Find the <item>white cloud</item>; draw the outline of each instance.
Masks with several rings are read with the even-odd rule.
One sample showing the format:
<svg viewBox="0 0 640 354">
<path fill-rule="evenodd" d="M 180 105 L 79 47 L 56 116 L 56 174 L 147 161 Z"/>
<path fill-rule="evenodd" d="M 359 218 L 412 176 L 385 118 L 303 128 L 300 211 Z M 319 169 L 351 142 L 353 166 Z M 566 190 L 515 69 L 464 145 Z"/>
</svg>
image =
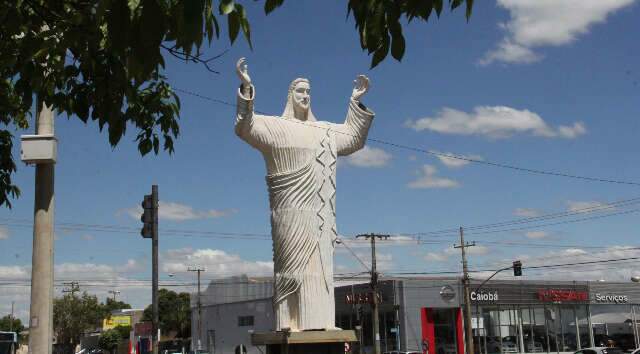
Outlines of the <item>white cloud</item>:
<svg viewBox="0 0 640 354">
<path fill-rule="evenodd" d="M 542 46 L 559 46 L 571 43 L 580 35 L 587 33 L 593 25 L 605 22 L 607 17 L 613 13 L 633 3 L 635 0 L 498 0 L 498 5 L 505 9 L 509 12 L 510 18 L 506 23 L 500 25 L 505 32 L 505 36 L 494 50 L 489 51 L 478 62 L 482 65 L 487 65 L 493 62 L 516 63 L 530 63 L 541 59 L 541 56 L 532 50 Z"/>
<path fill-rule="evenodd" d="M 549 235 L 547 232 L 543 231 L 528 231 L 530 232 L 526 232 L 525 236 L 530 239 L 543 239 L 548 237 Z"/>
<path fill-rule="evenodd" d="M 518 208 L 514 210 L 513 214 L 516 216 L 525 217 L 529 218 L 532 217 L 536 217 L 541 215 L 541 212 L 537 210 L 528 208 Z"/>
<path fill-rule="evenodd" d="M 427 261 L 438 262 L 444 262 L 448 260 L 452 257 L 460 257 L 461 252 L 459 248 L 448 247 L 439 252 L 429 252 L 422 258 Z M 488 247 L 481 245 L 477 245 L 470 247 L 466 248 L 466 255 L 475 255 L 480 256 L 488 254 L 490 250 Z"/>
<path fill-rule="evenodd" d="M 82 239 L 86 241 L 90 241 L 94 239 L 94 236 L 90 234 L 83 234 L 81 237 Z"/>
<path fill-rule="evenodd" d="M 114 266 L 104 264 L 86 263 L 61 263 L 54 266 L 56 279 L 57 278 L 68 280 L 110 280 L 117 279 L 120 277 Z"/>
<path fill-rule="evenodd" d="M 17 279 L 24 279 L 30 277 L 30 272 L 28 268 L 21 266 L 0 266 L 0 279 L 6 280 Z"/>
<path fill-rule="evenodd" d="M 365 146 L 364 148 L 351 155 L 346 158 L 346 163 L 358 167 L 366 167 L 377 168 L 386 166 L 390 162 L 392 155 L 382 149 Z"/>
<path fill-rule="evenodd" d="M 231 215 L 237 213 L 237 209 L 214 210 L 216 209 L 204 210 L 196 210 L 192 207 L 187 205 L 174 202 L 166 202 L 160 201 L 158 208 L 159 218 L 162 219 L 174 221 L 183 221 L 201 219 L 219 218 Z M 119 210 L 116 215 L 126 214 L 135 219 L 139 220 L 143 210 L 141 206 L 136 206 Z"/>
<path fill-rule="evenodd" d="M 472 135 L 486 136 L 494 139 L 511 137 L 516 134 L 529 134 L 540 137 L 573 139 L 586 133 L 586 128 L 582 122 L 576 122 L 569 126 L 550 127 L 539 115 L 526 109 L 520 110 L 505 106 L 478 106 L 470 113 L 451 108 L 445 107 L 434 117 L 427 117 L 412 121 L 407 121 L 405 125 L 417 131 L 428 130 L 445 134 Z"/>
<path fill-rule="evenodd" d="M 376 252 L 376 268 L 381 271 L 393 269 L 394 264 L 393 259 L 393 255 L 389 253 L 380 252 Z M 371 263 L 371 252 L 357 252 L 356 254 L 368 267 Z M 358 269 L 364 270 L 360 266 Z M 356 261 L 359 265 L 360 263 Z"/>
<path fill-rule="evenodd" d="M 488 65 L 494 61 L 498 61 L 508 63 L 532 63 L 541 60 L 542 56 L 534 52 L 530 49 L 522 45 L 515 43 L 509 39 L 503 39 L 495 49 L 486 53 L 478 62 L 481 65 Z"/>
<path fill-rule="evenodd" d="M 450 255 L 443 252 L 441 253 L 432 252 L 428 252 L 424 257 L 424 260 L 434 262 L 443 262 L 448 260 Z"/>
<path fill-rule="evenodd" d="M 612 210 L 616 208 L 614 206 L 610 206 L 602 202 L 596 201 L 567 201 L 567 210 L 571 212 L 591 212 L 602 208 L 602 210 Z"/>
<path fill-rule="evenodd" d="M 5 226 L 0 226 L 0 240 L 4 240 L 9 238 L 9 232 L 8 228 L 4 227 Z"/>
<path fill-rule="evenodd" d="M 212 249 L 200 249 L 182 248 L 167 251 L 163 258 L 162 268 L 164 272 L 171 273 L 182 273 L 187 272 L 188 268 L 194 266 L 204 267 L 209 278 L 223 277 L 246 274 L 251 276 L 268 275 L 273 274 L 273 261 L 252 261 L 243 259 L 238 255 L 234 254 L 230 254 L 222 250 Z"/>
<path fill-rule="evenodd" d="M 444 152 L 435 156 L 440 160 L 441 163 L 450 168 L 457 168 L 462 167 L 470 163 L 469 159 L 470 160 L 476 160 L 480 161 L 484 159 L 478 155 L 461 155 L 448 152 Z M 448 156 L 456 156 L 461 158 L 450 157 Z"/>
<path fill-rule="evenodd" d="M 437 176 L 437 169 L 433 166 L 424 164 L 419 172 L 419 175 L 417 179 L 408 183 L 408 187 L 416 189 L 437 188 L 455 188 L 459 186 L 458 182 L 454 180 L 442 177 Z"/>
</svg>

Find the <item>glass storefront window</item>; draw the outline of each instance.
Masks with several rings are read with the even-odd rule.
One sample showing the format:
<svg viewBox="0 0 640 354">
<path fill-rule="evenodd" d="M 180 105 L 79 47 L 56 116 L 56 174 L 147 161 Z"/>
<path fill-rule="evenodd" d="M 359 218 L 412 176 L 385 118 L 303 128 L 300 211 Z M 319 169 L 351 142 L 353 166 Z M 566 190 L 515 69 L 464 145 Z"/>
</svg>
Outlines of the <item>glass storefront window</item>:
<svg viewBox="0 0 640 354">
<path fill-rule="evenodd" d="M 633 320 L 633 315 L 631 305 L 619 304 L 614 304 L 610 305 L 591 305 L 591 316 L 594 340 L 596 346 L 615 346 L 627 350 L 634 349 L 636 346 L 634 335 Z"/>
</svg>

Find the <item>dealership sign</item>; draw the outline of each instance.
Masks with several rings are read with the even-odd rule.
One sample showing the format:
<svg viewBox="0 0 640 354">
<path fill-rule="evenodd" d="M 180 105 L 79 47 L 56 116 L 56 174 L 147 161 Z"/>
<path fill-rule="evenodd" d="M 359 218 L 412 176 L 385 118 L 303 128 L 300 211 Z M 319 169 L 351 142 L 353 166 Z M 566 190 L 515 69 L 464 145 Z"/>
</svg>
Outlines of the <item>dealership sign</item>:
<svg viewBox="0 0 640 354">
<path fill-rule="evenodd" d="M 594 298 L 596 302 L 609 303 L 628 303 L 629 301 L 628 297 L 627 295 L 605 294 L 596 293 Z"/>
<path fill-rule="evenodd" d="M 498 292 L 496 291 L 483 291 L 475 292 L 477 291 L 473 291 L 470 293 L 470 297 L 472 301 L 485 301 L 489 302 L 498 301 L 499 299 Z"/>
<path fill-rule="evenodd" d="M 365 293 L 349 293 L 345 295 L 345 304 L 373 304 L 373 292 L 367 292 Z M 378 291 L 377 296 L 378 303 L 382 303 L 382 296 Z"/>
<path fill-rule="evenodd" d="M 537 294 L 540 301 L 547 302 L 578 302 L 585 301 L 585 302 L 589 300 L 588 292 L 584 291 L 569 290 L 559 289 L 540 289 Z"/>
</svg>

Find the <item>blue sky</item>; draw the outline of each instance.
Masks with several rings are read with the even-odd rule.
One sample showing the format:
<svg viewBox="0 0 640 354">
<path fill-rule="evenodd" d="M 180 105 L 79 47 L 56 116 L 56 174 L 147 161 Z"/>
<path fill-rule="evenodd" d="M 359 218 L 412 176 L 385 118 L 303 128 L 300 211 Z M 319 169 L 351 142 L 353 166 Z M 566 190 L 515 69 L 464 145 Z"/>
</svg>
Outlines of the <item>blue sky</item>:
<svg viewBox="0 0 640 354">
<path fill-rule="evenodd" d="M 447 12 L 426 24 L 415 21 L 404 28 L 408 48 L 401 63 L 390 59 L 369 71 L 370 57 L 361 51 L 352 18 L 345 20 L 345 2 L 290 1 L 267 17 L 262 14 L 262 2 L 246 2 L 252 25 L 253 52 L 242 39 L 230 47 L 225 35 L 205 52 L 214 55 L 229 49 L 214 65 L 220 75 L 209 73 L 201 66 L 170 59 L 166 75 L 175 87 L 220 100 L 234 102 L 238 81 L 233 68 L 238 57 L 246 56 L 256 91 L 256 109 L 277 115 L 283 111 L 288 83 L 297 76 L 310 78 L 313 111 L 320 120 L 343 121 L 354 77 L 364 72 L 373 85 L 362 101 L 377 113 L 369 138 L 528 168 L 640 183 L 637 135 L 640 129 L 640 48 L 635 35 L 639 29 L 640 4 L 632 0 L 606 0 L 542 2 L 531 0 L 477 1 L 471 21 L 466 23 L 463 11 Z M 161 279 L 178 283 L 193 282 L 193 274 L 185 272 L 187 265 L 205 265 L 205 279 L 241 273 L 268 274 L 271 268 L 271 241 L 265 236 L 220 238 L 215 232 L 266 234 L 270 233 L 264 163 L 260 155 L 233 134 L 234 108 L 182 93 L 181 132 L 174 155 L 139 156 L 133 127 L 114 150 L 95 124 L 60 116 L 55 120 L 59 147 L 56 169 L 56 250 L 57 280 L 79 280 L 82 288 L 103 298 L 109 289 L 118 288 L 124 300 L 141 307 L 149 301 L 147 284 L 132 281 L 150 279 L 150 242 L 138 236 L 139 220 L 132 215 L 152 184 L 158 184 L 164 211 L 161 220 Z M 365 151 L 341 161 L 338 169 L 337 228 L 346 240 L 362 232 L 408 234 L 512 220 L 518 218 L 587 208 L 640 196 L 640 187 L 531 174 L 473 163 L 462 165 L 421 153 L 369 142 Z M 637 212 L 582 222 L 499 233 L 468 235 L 467 240 L 478 242 L 470 258 L 471 269 L 491 269 L 521 258 L 526 265 L 640 256 L 640 252 L 624 248 L 637 245 Z M 8 311 L 11 301 L 17 301 L 20 315 L 26 317 L 29 291 L 23 280 L 30 276 L 34 168 L 20 164 L 15 180 L 24 192 L 11 209 L 0 209 L 0 280 L 23 279 L 14 286 L 0 286 L 0 314 Z M 380 266 L 385 273 L 459 271 L 459 254 L 451 249 L 456 233 L 421 239 L 443 243 L 420 245 L 404 236 L 379 249 Z M 529 272 L 528 277 L 625 280 L 639 268 L 631 262 L 614 267 L 568 268 L 555 272 Z M 336 250 L 336 273 L 364 271 L 349 252 Z M 128 232 L 104 232 L 88 226 L 67 230 L 62 223 L 121 226 Z M 369 251 L 364 244 L 350 242 L 355 253 L 368 262 Z M 551 220 L 560 221 L 606 214 L 601 212 Z M 635 205 L 607 209 L 611 213 L 633 210 Z M 507 244 L 503 242 L 554 245 L 546 247 Z M 193 238 L 193 230 L 207 233 Z M 13 156 L 19 161 L 19 146 Z"/>
</svg>

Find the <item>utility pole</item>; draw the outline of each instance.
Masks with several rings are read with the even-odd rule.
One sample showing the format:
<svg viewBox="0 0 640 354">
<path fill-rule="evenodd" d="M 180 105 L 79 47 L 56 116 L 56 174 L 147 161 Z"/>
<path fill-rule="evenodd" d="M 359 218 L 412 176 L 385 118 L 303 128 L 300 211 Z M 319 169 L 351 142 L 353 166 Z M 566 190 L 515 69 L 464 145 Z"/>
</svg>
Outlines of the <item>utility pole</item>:
<svg viewBox="0 0 640 354">
<path fill-rule="evenodd" d="M 63 289 L 62 292 L 65 293 L 71 293 L 72 296 L 75 296 L 75 292 L 79 292 L 80 288 L 79 289 L 79 284 L 77 281 L 73 281 L 71 282 L 64 282 L 63 285 L 68 287 L 70 288 Z"/>
<path fill-rule="evenodd" d="M 371 234 L 365 234 L 357 235 L 356 238 L 362 237 L 371 240 L 372 260 L 371 277 L 372 299 L 371 298 L 372 316 L 373 335 L 374 343 L 374 354 L 381 354 L 379 326 L 378 309 L 378 273 L 376 267 L 376 255 L 375 244 L 376 238 L 383 239 L 387 239 L 391 236 L 387 235 L 377 234 L 369 233 Z"/>
<path fill-rule="evenodd" d="M 152 238 L 152 333 L 152 348 L 153 354 L 158 354 L 159 334 L 158 284 L 158 200 L 158 185 L 152 185 L 152 193 L 149 195 L 145 195 L 142 204 L 143 212 L 141 219 L 143 226 L 141 233 L 142 238 Z"/>
<path fill-rule="evenodd" d="M 198 332 L 197 337 L 197 349 L 202 350 L 201 342 L 202 330 L 202 315 L 201 308 L 202 310 L 201 302 L 200 273 L 205 271 L 205 268 L 189 267 L 188 270 L 190 272 L 197 272 L 197 284 L 198 288 L 197 293 L 198 318 L 197 329 Z"/>
<path fill-rule="evenodd" d="M 108 293 L 113 295 L 113 301 L 115 304 L 116 300 L 116 296 L 120 294 L 120 291 L 116 290 L 109 290 Z"/>
<path fill-rule="evenodd" d="M 29 331 L 29 352 L 36 354 L 51 354 L 52 350 L 53 324 L 53 284 L 54 276 L 53 272 L 54 242 L 53 225 L 54 221 L 54 175 L 55 157 L 49 161 L 36 163 L 35 173 L 34 217 L 31 288 Z M 36 136 L 41 139 L 50 138 L 55 142 L 54 131 L 54 112 L 38 98 L 36 105 L 39 109 L 36 115 Z"/>
<path fill-rule="evenodd" d="M 467 351 L 468 354 L 474 354 L 471 314 L 470 293 L 469 286 L 470 288 L 470 280 L 468 272 L 468 266 L 466 256 L 466 248 L 468 247 L 475 246 L 475 242 L 465 244 L 463 228 L 461 226 L 459 230 L 460 236 L 460 245 L 454 245 L 454 248 L 460 248 L 462 257 L 463 273 L 464 300 L 464 318 L 465 336 Z"/>
<path fill-rule="evenodd" d="M 11 310 L 10 323 L 10 327 L 9 332 L 13 332 L 13 328 L 14 310 L 14 301 L 12 301 L 11 306 Z"/>
</svg>

